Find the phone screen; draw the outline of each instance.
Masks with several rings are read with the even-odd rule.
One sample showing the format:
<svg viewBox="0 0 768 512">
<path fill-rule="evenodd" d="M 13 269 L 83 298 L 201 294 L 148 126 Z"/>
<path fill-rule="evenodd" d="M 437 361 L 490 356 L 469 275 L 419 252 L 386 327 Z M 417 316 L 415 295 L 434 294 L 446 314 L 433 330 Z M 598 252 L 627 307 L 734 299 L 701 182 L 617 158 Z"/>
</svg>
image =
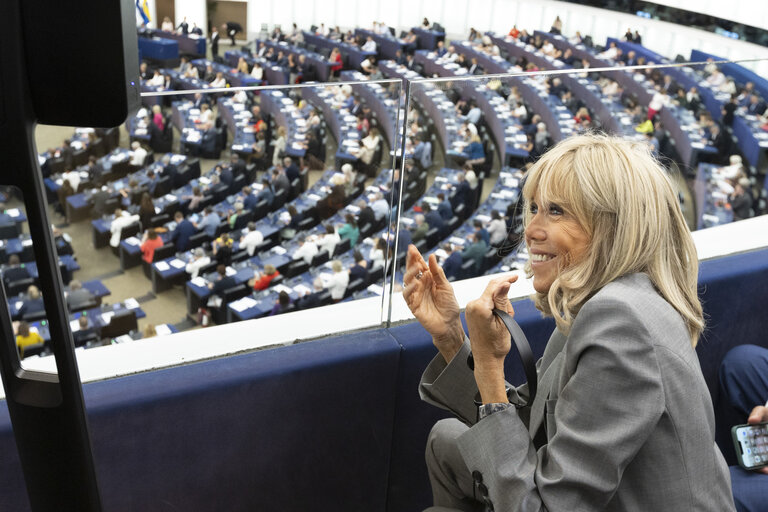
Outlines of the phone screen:
<svg viewBox="0 0 768 512">
<path fill-rule="evenodd" d="M 739 459 L 739 465 L 746 469 L 757 469 L 763 467 L 768 466 L 768 424 L 747 425 L 741 425 L 732 427 L 732 434 L 737 455 Z"/>
</svg>

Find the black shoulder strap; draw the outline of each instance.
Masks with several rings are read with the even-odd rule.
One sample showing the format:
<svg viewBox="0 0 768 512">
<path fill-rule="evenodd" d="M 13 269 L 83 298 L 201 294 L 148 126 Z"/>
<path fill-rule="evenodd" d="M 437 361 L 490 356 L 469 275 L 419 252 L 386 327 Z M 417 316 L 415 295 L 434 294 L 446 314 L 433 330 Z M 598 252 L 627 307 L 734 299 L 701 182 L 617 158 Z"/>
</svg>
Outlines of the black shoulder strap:
<svg viewBox="0 0 768 512">
<path fill-rule="evenodd" d="M 537 391 L 537 375 L 534 357 L 528 341 L 525 335 L 517 322 L 507 313 L 495 307 L 492 312 L 499 317 L 505 325 L 511 336 L 511 338 L 516 347 L 522 363 L 527 380 L 530 398 L 528 404 L 532 404 Z"/>
</svg>

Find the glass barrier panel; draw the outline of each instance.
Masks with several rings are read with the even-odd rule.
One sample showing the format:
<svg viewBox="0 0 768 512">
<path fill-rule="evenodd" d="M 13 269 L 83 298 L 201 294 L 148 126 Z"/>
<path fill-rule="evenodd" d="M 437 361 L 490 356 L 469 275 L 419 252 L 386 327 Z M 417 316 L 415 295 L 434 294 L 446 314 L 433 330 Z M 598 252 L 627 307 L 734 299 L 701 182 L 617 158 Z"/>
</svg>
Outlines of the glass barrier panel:
<svg viewBox="0 0 768 512">
<path fill-rule="evenodd" d="M 408 78 L 405 158 L 401 170 L 403 190 L 398 217 L 397 269 L 404 273 L 406 245 L 413 243 L 425 258 L 434 253 L 451 281 L 460 281 L 496 273 L 523 269 L 528 260 L 523 231 L 521 190 L 526 170 L 549 148 L 565 138 L 584 133 L 606 133 L 647 144 L 669 174 L 677 190 L 686 221 L 694 231 L 766 213 L 766 196 L 764 185 L 768 120 L 765 116 L 765 104 L 754 84 L 736 83 L 731 63 L 713 60 L 697 63 L 673 63 L 650 52 L 622 51 L 621 44 L 599 49 L 573 44 L 564 38 L 545 33 L 526 43 L 508 36 L 497 37 L 489 32 L 483 43 L 451 40 L 441 51 L 416 50 L 410 67 L 391 61 L 378 62 L 386 77 Z"/>
</svg>

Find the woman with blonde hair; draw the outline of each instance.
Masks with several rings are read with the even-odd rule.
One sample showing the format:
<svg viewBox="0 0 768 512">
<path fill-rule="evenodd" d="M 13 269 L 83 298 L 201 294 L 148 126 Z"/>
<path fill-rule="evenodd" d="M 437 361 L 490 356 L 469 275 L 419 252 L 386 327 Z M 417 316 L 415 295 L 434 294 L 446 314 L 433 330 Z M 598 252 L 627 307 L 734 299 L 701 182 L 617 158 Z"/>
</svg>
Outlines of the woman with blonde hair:
<svg viewBox="0 0 768 512">
<path fill-rule="evenodd" d="M 342 262 L 339 260 L 333 260 L 331 264 L 331 268 L 333 272 L 332 276 L 328 284 L 328 288 L 330 292 L 331 298 L 334 303 L 341 301 L 344 297 L 349 280 L 349 276 L 348 272 L 344 270 Z"/>
<path fill-rule="evenodd" d="M 484 503 L 498 510 L 582 510 L 734 511 L 727 466 L 714 441 L 714 417 L 711 399 L 694 349 L 705 322 L 697 295 L 697 254 L 670 180 L 645 145 L 607 136 L 587 135 L 565 139 L 529 169 L 523 189 L 525 239 L 530 259 L 525 271 L 533 280 L 535 305 L 557 325 L 537 366 L 537 392 L 529 404 L 529 384 L 514 389 L 504 381 L 504 360 L 511 347 L 510 335 L 493 308 L 515 314 L 507 296 L 516 275 L 492 279 L 480 298 L 467 304 L 468 342 L 459 318 L 459 307 L 450 285 L 433 255 L 426 264 L 414 246 L 409 247 L 404 296 L 413 314 L 431 335 L 439 353 L 424 372 L 420 388 L 423 400 L 451 411 L 459 418 L 437 422 L 428 439 L 427 458 L 435 504 L 445 510 L 475 510 Z M 467 365 L 471 347 L 473 370 Z"/>
</svg>

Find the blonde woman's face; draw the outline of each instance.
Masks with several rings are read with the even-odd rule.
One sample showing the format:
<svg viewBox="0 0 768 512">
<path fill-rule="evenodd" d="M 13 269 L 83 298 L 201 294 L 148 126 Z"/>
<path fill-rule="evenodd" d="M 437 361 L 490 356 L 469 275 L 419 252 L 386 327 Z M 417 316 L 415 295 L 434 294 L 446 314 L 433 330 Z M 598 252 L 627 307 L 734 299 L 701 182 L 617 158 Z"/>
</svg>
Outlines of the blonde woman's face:
<svg viewBox="0 0 768 512">
<path fill-rule="evenodd" d="M 533 281 L 534 289 L 540 293 L 547 293 L 562 268 L 565 268 L 582 257 L 590 242 L 588 235 L 579 224 L 571 213 L 559 205 L 553 203 L 547 204 L 543 203 L 537 191 L 531 204 L 531 219 L 525 231 L 525 236 L 533 273 Z"/>
</svg>

